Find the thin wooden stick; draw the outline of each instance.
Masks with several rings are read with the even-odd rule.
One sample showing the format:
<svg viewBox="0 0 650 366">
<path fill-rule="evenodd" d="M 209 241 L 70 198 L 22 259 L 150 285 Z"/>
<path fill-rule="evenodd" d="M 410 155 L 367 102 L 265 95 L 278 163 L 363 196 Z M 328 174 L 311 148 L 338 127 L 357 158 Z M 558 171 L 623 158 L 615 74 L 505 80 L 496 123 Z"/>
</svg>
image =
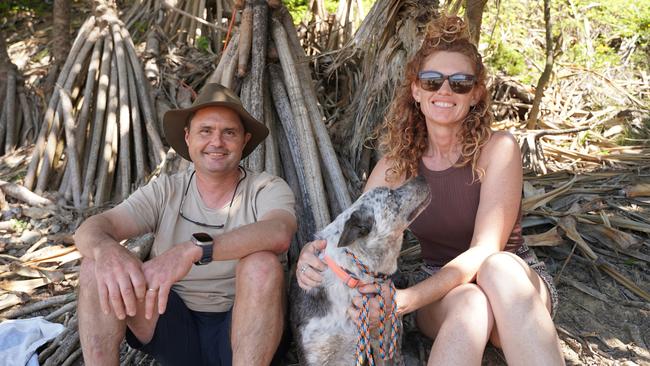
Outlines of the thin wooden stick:
<svg viewBox="0 0 650 366">
<path fill-rule="evenodd" d="M 77 301 L 70 301 L 70 302 L 62 306 L 58 309 L 45 316 L 44 319 L 50 321 L 54 321 L 60 317 L 62 315 L 68 312 L 73 311 L 76 309 L 77 305 Z"/>
<path fill-rule="evenodd" d="M 0 151 L 1 151 L 3 144 L 1 143 L 5 140 L 6 128 L 6 122 L 7 108 L 2 108 L 2 111 L 0 117 Z"/>
<path fill-rule="evenodd" d="M 49 206 L 54 204 L 52 201 L 32 192 L 24 186 L 0 180 L 0 188 L 5 194 L 14 198 L 20 200 L 33 206 Z"/>
<path fill-rule="evenodd" d="M 68 164 L 70 167 L 69 174 L 70 172 L 70 183 L 72 187 L 73 201 L 76 208 L 81 208 L 81 203 L 80 199 L 81 191 L 81 180 L 79 176 L 80 172 L 78 153 L 76 147 L 76 141 L 74 119 L 72 116 L 72 105 L 68 92 L 60 88 L 59 92 L 60 96 L 59 114 L 60 113 L 64 122 L 65 135 L 66 139 L 66 152 Z"/>
<path fill-rule="evenodd" d="M 7 86 L 4 106 L 6 118 L 6 132 L 5 146 L 4 150 L 5 154 L 13 152 L 16 146 L 16 136 L 19 131 L 17 131 L 16 110 L 16 75 L 14 70 L 11 67 L 7 75 Z"/>
<path fill-rule="evenodd" d="M 238 56 L 238 75 L 240 78 L 245 76 L 248 68 L 248 63 L 250 56 L 253 34 L 253 6 L 251 1 L 248 1 L 242 13 L 242 17 L 240 23 L 240 35 Z"/>
<path fill-rule="evenodd" d="M 317 149 L 311 129 L 311 124 L 301 91 L 302 87 L 297 73 L 285 30 L 277 20 L 272 19 L 272 33 L 278 52 L 286 86 L 298 132 L 300 137 L 301 150 L 306 155 L 302 158 L 309 163 L 305 167 L 308 179 L 308 192 L 312 204 L 311 208 L 315 219 L 317 229 L 320 229 L 329 223 L 330 219 L 325 192 L 322 182 L 322 177 Z"/>
<path fill-rule="evenodd" d="M 145 77 L 137 55 L 135 53 L 135 48 L 130 37 L 127 30 L 123 28 L 121 30 L 127 52 L 134 71 L 135 71 L 136 85 L 138 88 L 138 94 L 148 137 L 154 154 L 152 163 L 156 166 L 162 162 L 165 156 L 165 151 L 156 124 L 156 119 L 148 91 L 148 87 L 149 83 Z"/>
<path fill-rule="evenodd" d="M 211 23 L 201 18 L 199 18 L 187 12 L 177 8 L 173 6 L 166 1 L 162 1 L 163 8 L 164 7 L 178 13 L 183 16 L 190 18 L 202 24 L 217 30 L 226 31 L 227 31 L 227 28 L 217 25 Z"/>
<path fill-rule="evenodd" d="M 156 61 L 159 55 L 160 51 L 160 43 L 158 37 L 158 27 L 154 27 L 149 33 L 147 37 L 146 45 L 145 50 L 145 70 L 144 70 L 146 78 L 155 85 L 160 82 L 160 71 Z"/>
<path fill-rule="evenodd" d="M 57 108 L 58 98 L 58 93 L 53 93 L 44 116 L 43 122 L 36 140 L 35 146 L 30 163 L 23 183 L 28 190 L 33 188 L 36 178 L 37 169 L 43 153 L 45 146 L 46 137 L 53 121 L 55 112 Z M 88 35 L 93 29 L 95 22 L 95 17 L 89 17 L 80 29 L 70 51 L 69 56 L 66 60 L 58 77 L 56 84 L 60 85 L 64 85 L 70 73 L 72 67 L 76 62 L 79 53 L 82 48 L 87 42 Z"/>
<path fill-rule="evenodd" d="M 215 34 L 213 38 L 213 44 L 215 47 L 215 51 L 219 58 L 222 54 L 222 48 L 221 44 L 223 39 L 223 31 L 219 30 L 215 30 Z M 215 15 L 215 21 L 218 25 L 222 23 L 223 15 L 223 5 L 222 0 L 216 0 Z"/>
<path fill-rule="evenodd" d="M 62 364 L 78 346 L 79 342 L 79 331 L 75 331 L 65 338 L 62 342 L 58 349 L 45 361 L 44 366 L 58 366 Z"/>
<path fill-rule="evenodd" d="M 136 178 L 135 185 L 138 186 L 145 182 L 145 167 L 144 160 L 146 156 L 145 150 L 143 144 L 142 127 L 141 125 L 140 110 L 136 88 L 135 84 L 136 82 L 132 64 L 128 63 L 129 67 L 129 71 L 127 75 L 128 80 L 129 94 L 131 110 L 131 119 L 133 136 L 136 172 Z"/>
<path fill-rule="evenodd" d="M 200 26 L 197 25 L 197 21 L 194 19 L 192 19 L 189 30 L 188 37 L 188 43 L 196 44 L 197 30 Z M 205 0 L 195 1 L 195 8 L 193 9 L 193 13 L 197 19 L 203 19 L 202 16 L 205 9 Z M 211 24 L 213 23 L 207 22 Z"/>
<path fill-rule="evenodd" d="M 301 248 L 306 243 L 311 241 L 316 230 L 314 219 L 310 209 L 311 204 L 303 183 L 300 182 L 304 179 L 304 171 L 297 169 L 292 156 L 294 154 L 291 150 L 291 144 L 288 139 L 289 135 L 284 129 L 282 123 L 277 123 L 276 128 L 278 144 L 282 167 L 284 172 L 283 176 L 291 188 L 295 195 L 296 201 L 296 216 L 301 218 L 298 223 L 297 239 L 297 243 L 292 243 L 289 250 L 289 254 L 290 258 L 297 258 Z M 292 119 L 291 108 L 283 86 L 280 84 L 275 86 L 281 90 L 273 92 L 275 105 L 279 107 L 277 110 L 281 120 L 285 122 Z M 281 72 L 277 69 L 275 78 L 281 82 Z M 279 91 L 280 99 L 285 98 L 284 102 L 280 100 L 276 101 L 275 93 Z M 271 85 L 275 83 L 271 81 Z"/>
<path fill-rule="evenodd" d="M 110 35 L 104 36 L 99 82 L 97 89 L 91 141 L 89 146 L 90 150 L 86 163 L 85 174 L 83 182 L 83 191 L 81 199 L 81 203 L 83 207 L 87 207 L 90 200 L 91 192 L 95 185 L 93 184 L 98 165 L 97 161 L 99 156 L 100 146 L 100 141 L 104 131 L 104 118 L 106 110 L 108 94 L 107 91 L 110 83 L 111 71 L 111 58 L 113 43 Z"/>
<path fill-rule="evenodd" d="M 179 37 L 176 42 L 180 44 L 183 43 L 188 44 L 188 37 L 189 29 L 191 21 L 191 17 L 195 17 L 192 13 L 195 0 L 185 0 L 183 4 L 183 11 L 190 16 L 188 17 L 183 17 L 179 15 L 180 19 L 180 24 L 178 32 L 177 32 Z"/>
<path fill-rule="evenodd" d="M 216 68 L 208 78 L 206 83 L 221 83 L 223 73 L 226 66 L 230 61 L 233 58 L 238 54 L 238 49 L 239 33 L 236 29 L 232 35 L 232 39 L 228 44 L 225 50 L 222 54 Z"/>
<path fill-rule="evenodd" d="M 260 1 L 255 3 L 253 10 L 253 22 L 252 29 L 253 33 L 251 66 L 250 77 L 250 98 L 247 107 L 252 116 L 260 121 L 264 121 L 264 90 L 264 72 L 266 61 L 266 57 L 268 26 L 268 7 L 265 1 Z M 254 171 L 264 171 L 265 153 L 264 146 L 268 140 L 267 138 L 262 145 L 251 153 L 247 159 L 250 168 Z"/>
<path fill-rule="evenodd" d="M 221 78 L 220 84 L 224 86 L 232 89 L 234 83 L 234 79 L 236 70 L 238 63 L 238 52 L 235 52 L 232 58 L 225 59 L 226 63 L 224 66 Z M 239 38 L 238 36 L 236 40 L 234 36 L 230 43 L 236 47 L 238 46 L 234 43 L 238 43 Z"/>
<path fill-rule="evenodd" d="M 296 67 L 300 78 L 306 86 L 303 88 L 305 99 L 305 103 L 308 110 L 319 150 L 324 166 L 324 170 L 325 179 L 330 187 L 338 206 L 342 209 L 349 207 L 353 203 L 347 187 L 347 183 L 342 171 L 328 132 L 324 122 L 324 117 L 319 105 L 304 49 L 300 45 L 295 28 L 287 9 L 283 7 L 283 15 L 281 18 L 282 23 L 288 36 L 288 40 L 296 60 Z"/>
<path fill-rule="evenodd" d="M 19 94 L 22 92 L 19 84 L 16 88 L 15 105 L 16 120 L 15 135 L 15 139 L 16 137 L 14 148 L 20 147 L 24 145 L 26 140 L 24 137 L 26 133 L 26 129 L 30 129 L 33 127 L 30 125 L 26 125 L 23 115 L 23 111 L 20 104 Z"/>
<path fill-rule="evenodd" d="M 264 165 L 265 171 L 272 175 L 279 176 L 282 174 L 282 170 L 279 158 L 279 153 L 277 143 L 278 143 L 276 135 L 276 125 L 277 123 L 273 107 L 273 102 L 271 98 L 269 82 L 268 83 L 268 76 L 265 80 L 264 105 L 265 105 L 264 112 L 264 122 L 269 130 L 269 135 L 266 140 L 264 146 L 266 151 L 264 155 L 265 159 Z"/>
<path fill-rule="evenodd" d="M 119 131 L 119 175 L 122 179 L 118 190 L 121 200 L 129 196 L 131 179 L 130 164 L 130 117 L 128 88 L 126 56 L 124 49 L 124 43 L 121 34 L 119 25 L 115 24 L 112 26 L 115 57 L 117 61 L 118 79 L 119 113 L 118 121 Z"/>
<path fill-rule="evenodd" d="M 183 20 L 187 20 L 187 25 L 185 29 L 186 44 L 194 44 L 194 36 L 196 32 L 197 23 L 194 18 L 198 18 L 199 11 L 197 7 L 201 4 L 199 0 L 189 0 L 187 6 L 186 11 L 194 17 L 192 18 L 186 18 Z"/>
<path fill-rule="evenodd" d="M 73 351 L 61 365 L 62 366 L 69 366 L 73 365 L 82 354 L 82 349 L 83 348 L 79 347 L 77 349 Z"/>
<path fill-rule="evenodd" d="M 57 336 L 55 338 L 44 350 L 39 353 L 38 358 L 40 364 L 43 364 L 53 353 L 59 346 L 71 333 L 77 329 L 77 318 L 75 314 L 70 320 L 63 331 Z"/>
<path fill-rule="evenodd" d="M 41 310 L 54 306 L 66 303 L 73 301 L 76 297 L 75 293 L 71 293 L 69 294 L 54 296 L 48 298 L 37 302 L 26 305 L 14 310 L 11 310 L 5 313 L 0 315 L 2 317 L 8 319 L 15 319 L 32 313 Z"/>
<path fill-rule="evenodd" d="M 38 178 L 35 191 L 38 192 L 45 190 L 48 180 L 50 169 L 55 161 L 54 155 L 58 142 L 58 138 L 60 126 L 60 119 L 55 116 L 47 139 L 47 143 L 43 160 L 38 174 Z M 90 33 L 89 37 L 77 56 L 63 87 L 64 90 L 71 91 L 75 80 L 82 68 L 83 63 L 87 55 L 92 49 L 100 31 L 96 28 Z M 54 91 L 52 99 L 59 99 L 59 93 Z M 58 102 L 55 107 L 58 112 Z"/>
<path fill-rule="evenodd" d="M 302 220 L 301 225 L 308 234 L 303 232 L 303 239 L 310 238 L 317 230 L 312 207 L 314 206 L 309 193 L 309 187 L 306 164 L 310 164 L 305 159 L 303 155 L 304 152 L 300 150 L 299 137 L 297 132 L 298 128 L 295 123 L 293 114 L 289 99 L 282 81 L 282 72 L 278 65 L 270 64 L 268 70 L 270 79 L 270 87 L 276 111 L 277 111 L 281 123 L 277 126 L 283 128 L 286 144 L 280 143 L 280 151 L 283 156 L 282 162 L 284 169 L 285 176 L 288 182 L 295 181 L 292 185 L 295 194 L 300 196 L 301 206 L 304 212 L 299 216 Z M 286 154 L 282 151 L 288 147 L 291 159 L 286 159 Z M 291 160 L 291 163 L 286 160 Z"/>
<path fill-rule="evenodd" d="M 102 157 L 99 163 L 99 167 L 97 177 L 97 183 L 94 203 L 99 206 L 106 201 L 110 195 L 111 184 L 109 181 L 110 171 L 113 159 L 113 138 L 117 128 L 117 109 L 118 105 L 117 98 L 118 89 L 117 82 L 117 63 L 114 52 L 111 59 L 111 69 L 113 70 L 110 77 L 108 97 L 108 103 L 106 115 L 104 142 L 103 146 Z"/>
<path fill-rule="evenodd" d="M 95 43 L 88 70 L 83 97 L 83 104 L 79 113 L 75 129 L 76 129 L 77 151 L 80 158 L 85 150 L 85 148 L 88 132 L 88 117 L 92 103 L 93 105 L 93 94 L 98 76 L 101 61 L 103 42 L 98 42 Z M 81 166 L 85 166 L 85 158 Z"/>
</svg>

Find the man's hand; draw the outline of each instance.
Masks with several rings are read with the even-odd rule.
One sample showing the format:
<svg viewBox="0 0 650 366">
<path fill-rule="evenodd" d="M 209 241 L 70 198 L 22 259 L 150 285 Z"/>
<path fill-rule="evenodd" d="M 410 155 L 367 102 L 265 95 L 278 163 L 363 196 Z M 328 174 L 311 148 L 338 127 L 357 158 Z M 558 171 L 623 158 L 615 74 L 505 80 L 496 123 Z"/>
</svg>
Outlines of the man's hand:
<svg viewBox="0 0 650 366">
<path fill-rule="evenodd" d="M 297 281 L 300 287 L 305 290 L 309 290 L 320 285 L 323 279 L 321 272 L 325 270 L 327 266 L 318 256 L 319 252 L 325 249 L 327 242 L 324 240 L 316 240 L 305 245 L 302 250 L 297 263 L 296 272 Z"/>
<path fill-rule="evenodd" d="M 137 300 L 142 301 L 145 297 L 146 282 L 142 270 L 142 262 L 133 254 L 128 249 L 116 243 L 113 245 L 104 245 L 98 248 L 95 257 L 95 274 L 101 308 L 105 314 L 109 314 L 112 309 L 117 318 L 121 320 L 125 319 L 126 315 L 133 316 L 136 314 L 137 304 Z"/>
<path fill-rule="evenodd" d="M 200 253 L 200 249 L 189 241 L 173 246 L 162 254 L 148 261 L 143 264 L 143 270 L 147 285 L 145 301 L 145 315 L 146 319 L 151 319 L 156 301 L 158 305 L 158 313 L 162 315 L 165 311 L 169 293 L 173 284 L 184 278 L 188 274 L 192 267 L 193 263 L 197 260 L 196 255 Z"/>
</svg>

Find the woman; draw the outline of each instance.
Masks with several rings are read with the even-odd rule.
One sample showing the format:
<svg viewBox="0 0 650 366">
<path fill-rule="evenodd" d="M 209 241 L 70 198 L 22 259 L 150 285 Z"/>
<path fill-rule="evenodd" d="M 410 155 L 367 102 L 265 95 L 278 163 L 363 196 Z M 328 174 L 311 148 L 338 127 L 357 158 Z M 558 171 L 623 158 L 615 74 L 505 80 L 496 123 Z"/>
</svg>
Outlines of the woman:
<svg viewBox="0 0 650 366">
<path fill-rule="evenodd" d="M 406 67 L 406 81 L 398 88 L 381 131 L 380 144 L 384 154 L 370 175 L 365 190 L 380 186 L 396 187 L 413 175 L 424 175 L 432 191 L 433 201 L 410 227 L 421 243 L 423 261 L 419 283 L 397 292 L 397 309 L 401 315 L 416 311 L 417 326 L 427 336 L 434 339 L 428 365 L 480 365 L 487 341 L 502 348 L 509 365 L 564 365 L 551 314 L 557 304 L 557 293 L 544 267 L 523 244 L 520 222 L 520 201 L 522 186 L 522 172 L 520 151 L 514 138 L 508 132 L 494 132 L 489 128 L 492 121 L 489 96 L 486 89 L 486 71 L 476 47 L 470 43 L 465 24 L 460 18 L 442 16 L 429 26 L 423 45 Z M 320 272 L 326 268 L 315 254 L 324 248 L 324 242 L 312 242 L 305 246 L 299 259 L 297 277 L 301 288 L 308 289 L 317 285 L 321 279 Z"/>
</svg>

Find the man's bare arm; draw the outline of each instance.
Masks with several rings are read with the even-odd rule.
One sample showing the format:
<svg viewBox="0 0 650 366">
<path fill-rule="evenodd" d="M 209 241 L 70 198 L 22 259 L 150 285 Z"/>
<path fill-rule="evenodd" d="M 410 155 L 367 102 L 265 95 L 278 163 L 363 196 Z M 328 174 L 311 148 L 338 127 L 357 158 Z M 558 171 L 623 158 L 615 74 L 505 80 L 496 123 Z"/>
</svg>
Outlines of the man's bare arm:
<svg viewBox="0 0 650 366">
<path fill-rule="evenodd" d="M 261 251 L 269 251 L 279 254 L 287 250 L 297 226 L 295 217 L 285 210 L 277 209 L 269 212 L 259 219 L 260 221 L 240 227 L 224 234 L 214 237 L 213 260 L 226 260 L 242 258 L 250 254 Z M 173 246 L 162 254 L 144 264 L 143 271 L 149 286 L 159 290 L 155 292 L 146 292 L 145 316 L 147 319 L 151 318 L 154 309 L 154 305 L 157 301 L 159 315 L 165 312 L 169 292 L 173 284 L 185 277 L 190 270 L 193 263 L 199 260 L 202 254 L 202 250 L 188 240 Z"/>
<path fill-rule="evenodd" d="M 96 251 L 102 247 L 108 245 L 115 244 L 119 245 L 122 240 L 128 239 L 142 234 L 138 228 L 128 209 L 118 206 L 101 213 L 90 217 L 85 220 L 76 231 L 74 235 L 74 239 L 77 249 L 81 252 L 83 256 L 93 259 L 97 259 L 96 255 Z"/>
<path fill-rule="evenodd" d="M 127 314 L 131 316 L 135 315 L 137 306 L 136 299 L 144 299 L 146 288 L 146 284 L 142 269 L 142 262 L 119 243 L 123 240 L 142 234 L 138 229 L 129 211 L 125 208 L 119 206 L 89 218 L 77 229 L 74 235 L 75 244 L 83 256 L 93 260 L 95 264 L 95 271 L 100 303 L 104 313 L 114 312 L 117 318 L 124 319 Z"/>
<path fill-rule="evenodd" d="M 258 222 L 242 226 L 236 229 L 218 236 L 214 237 L 214 241 L 213 260 L 225 260 L 242 258 L 252 253 L 262 251 L 270 251 L 274 253 L 279 254 L 287 250 L 289 246 L 291 239 L 296 230 L 297 226 L 295 217 L 290 213 L 284 210 L 278 209 L 269 212 L 262 217 Z"/>
</svg>

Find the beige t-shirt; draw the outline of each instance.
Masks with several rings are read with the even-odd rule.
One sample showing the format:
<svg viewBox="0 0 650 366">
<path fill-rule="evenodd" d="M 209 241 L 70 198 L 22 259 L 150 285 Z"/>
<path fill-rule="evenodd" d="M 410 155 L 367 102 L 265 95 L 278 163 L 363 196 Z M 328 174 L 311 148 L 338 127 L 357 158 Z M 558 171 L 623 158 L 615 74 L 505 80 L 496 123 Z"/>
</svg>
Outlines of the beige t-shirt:
<svg viewBox="0 0 650 366">
<path fill-rule="evenodd" d="M 154 257 L 164 252 L 172 246 L 189 240 L 192 233 L 205 232 L 214 236 L 257 221 L 269 211 L 282 208 L 294 215 L 294 196 L 287 183 L 280 178 L 264 173 L 255 173 L 246 169 L 246 176 L 238 187 L 231 207 L 229 202 L 221 209 L 212 209 L 205 206 L 198 192 L 195 177 L 190 180 L 192 170 L 169 176 L 162 175 L 136 191 L 120 205 L 126 207 L 142 233 L 153 232 L 156 237 L 149 257 Z M 235 268 L 238 260 L 214 261 L 210 264 L 199 266 L 193 265 L 187 276 L 172 286 L 189 308 L 196 311 L 213 312 L 227 311 L 232 307 L 235 291 Z M 179 206 L 189 182 L 189 188 L 183 204 L 183 215 L 194 221 L 212 225 L 225 225 L 220 229 L 207 227 L 194 224 L 179 216 Z"/>
</svg>

